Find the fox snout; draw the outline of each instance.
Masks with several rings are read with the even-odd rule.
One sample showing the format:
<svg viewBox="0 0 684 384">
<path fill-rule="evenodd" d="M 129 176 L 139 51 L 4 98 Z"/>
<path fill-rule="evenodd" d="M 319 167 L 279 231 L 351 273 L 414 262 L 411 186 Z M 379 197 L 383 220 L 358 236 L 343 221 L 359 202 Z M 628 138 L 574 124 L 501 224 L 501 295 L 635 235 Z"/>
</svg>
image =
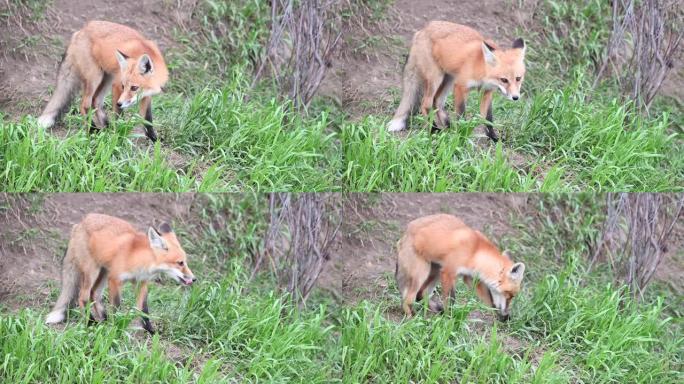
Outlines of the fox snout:
<svg viewBox="0 0 684 384">
<path fill-rule="evenodd" d="M 131 98 L 133 99 L 123 100 L 120 99 L 116 104 L 119 109 L 125 109 L 135 104 L 135 98 Z"/>
<path fill-rule="evenodd" d="M 180 279 L 183 284 L 186 285 L 190 286 L 191 285 L 198 280 L 197 279 L 194 275 L 189 275 L 183 274 L 183 275 Z"/>
</svg>

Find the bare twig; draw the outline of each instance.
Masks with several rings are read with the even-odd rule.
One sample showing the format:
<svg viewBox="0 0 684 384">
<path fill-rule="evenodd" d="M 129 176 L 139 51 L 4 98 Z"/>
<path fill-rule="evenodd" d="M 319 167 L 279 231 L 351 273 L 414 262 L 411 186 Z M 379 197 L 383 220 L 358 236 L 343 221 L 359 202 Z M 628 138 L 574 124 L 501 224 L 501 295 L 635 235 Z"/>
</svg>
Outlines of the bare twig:
<svg viewBox="0 0 684 384">
<path fill-rule="evenodd" d="M 310 193 L 304 194 L 272 193 L 269 197 L 269 207 L 270 217 L 269 226 L 264 243 L 264 250 L 255 263 L 252 276 L 263 266 L 263 256 L 267 257 L 272 271 L 274 271 L 279 281 L 292 296 L 301 303 L 305 302 L 324 267 L 331 257 L 331 247 L 340 227 L 342 214 L 339 196 L 332 194 Z"/>
<path fill-rule="evenodd" d="M 679 0 L 612 0 L 612 33 L 604 52 L 603 59 L 594 82 L 594 89 L 610 67 L 618 84 L 626 96 L 635 101 L 637 107 L 648 112 L 649 108 L 672 67 L 684 34 L 684 11 Z"/>
<path fill-rule="evenodd" d="M 640 298 L 666 253 L 668 240 L 677 221 L 681 218 L 684 205 L 684 196 L 680 195 L 672 196 L 664 194 L 633 194 L 622 193 L 607 195 L 607 217 L 601 235 L 598 240 L 596 250 L 592 256 L 591 263 L 595 264 L 601 253 L 609 257 L 617 278 L 630 287 L 634 296 Z"/>
<path fill-rule="evenodd" d="M 266 49 L 253 81 L 253 86 L 268 72 L 274 81 L 294 103 L 297 108 L 306 110 L 325 76 L 327 69 L 331 66 L 332 54 L 341 36 L 339 25 L 339 13 L 335 12 L 339 4 L 339 0 L 272 0 L 271 5 L 271 32 Z"/>
</svg>

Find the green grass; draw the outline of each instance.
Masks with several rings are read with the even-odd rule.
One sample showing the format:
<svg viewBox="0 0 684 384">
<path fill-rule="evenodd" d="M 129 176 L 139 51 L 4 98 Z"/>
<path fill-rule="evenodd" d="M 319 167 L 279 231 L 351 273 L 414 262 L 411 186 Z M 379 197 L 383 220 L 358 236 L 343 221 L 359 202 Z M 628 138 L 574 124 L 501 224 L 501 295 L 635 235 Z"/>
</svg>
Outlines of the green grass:
<svg viewBox="0 0 684 384">
<path fill-rule="evenodd" d="M 586 195 L 546 195 L 533 199 L 539 208 L 537 215 L 511 218 L 525 231 L 515 238 L 502 241 L 515 257 L 526 262 L 529 271 L 521 294 L 514 300 L 512 321 L 502 324 L 462 285 L 458 285 L 457 301 L 446 315 L 434 315 L 420 310 L 412 320 L 399 319 L 399 296 L 391 276 L 391 265 L 387 265 L 387 290 L 379 301 L 362 300 L 352 307 L 337 303 L 321 291 L 313 295 L 305 307 L 295 306 L 288 297 L 273 289 L 274 282 L 265 274 L 250 282 L 247 260 L 253 255 L 264 229 L 262 210 L 267 201 L 257 195 L 208 195 L 196 221 L 173 223 L 190 256 L 189 264 L 200 279 L 192 288 L 178 287 L 168 280 L 152 285 L 148 303 L 158 332 L 154 337 L 129 328 L 139 314 L 129 309 L 134 300 L 131 287 L 124 290 L 123 310 L 99 325 L 88 325 L 83 314 L 73 309 L 64 330 L 42 324 L 49 307 L 21 309 L 15 312 L 0 309 L 0 381 L 16 383 L 59 382 L 221 382 L 394 383 L 398 382 L 529 383 L 678 383 L 684 379 L 684 339 L 680 319 L 670 317 L 668 308 L 682 300 L 653 289 L 642 303 L 634 302 L 624 288 L 610 286 L 611 274 L 604 269 L 587 272 L 583 257 L 601 219 L 599 196 Z"/>
<path fill-rule="evenodd" d="M 200 3 L 194 20 L 200 28 L 174 35 L 183 45 L 166 53 L 172 74 L 166 93 L 155 99 L 155 120 L 163 142 L 150 148 L 142 140 L 132 141 L 129 134 L 140 118 L 124 118 L 99 135 L 86 135 L 82 118 L 72 115 L 64 122 L 67 132 L 63 138 L 37 128 L 32 118 L 16 119 L 0 115 L 0 191 L 274 191 L 605 191 L 681 191 L 684 187 L 684 152 L 679 150 L 684 138 L 676 128 L 681 125 L 681 108 L 667 100 L 657 103 L 651 116 L 638 115 L 616 96 L 614 86 L 607 82 L 594 91 L 590 89 L 602 42 L 607 38 L 608 7 L 599 1 L 542 2 L 535 22 L 544 29 L 520 31 L 528 40 L 528 69 L 521 102 L 514 103 L 494 97 L 495 124 L 506 141 L 497 145 L 474 137 L 475 128 L 482 122 L 478 117 L 458 122 L 453 128 L 437 134 L 428 134 L 429 119 L 414 117 L 408 135 L 386 133 L 385 126 L 399 98 L 387 106 L 387 115 L 371 115 L 358 119 L 319 99 L 308 116 L 297 116 L 288 101 L 276 96 L 265 82 L 253 90 L 250 78 L 266 37 L 270 9 L 262 2 L 245 0 L 237 2 L 208 1 Z M 360 6 L 354 2 L 343 16 L 354 24 L 366 13 L 370 21 L 383 21 L 389 3 L 382 1 Z M 467 116 L 477 116 L 476 95 L 471 95 Z"/>
</svg>

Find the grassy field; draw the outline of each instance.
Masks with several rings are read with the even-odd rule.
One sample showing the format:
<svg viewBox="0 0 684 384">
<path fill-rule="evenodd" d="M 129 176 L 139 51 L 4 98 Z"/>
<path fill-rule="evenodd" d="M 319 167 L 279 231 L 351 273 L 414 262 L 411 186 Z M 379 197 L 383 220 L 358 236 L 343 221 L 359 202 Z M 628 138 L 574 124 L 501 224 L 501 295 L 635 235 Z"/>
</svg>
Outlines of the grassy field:
<svg viewBox="0 0 684 384">
<path fill-rule="evenodd" d="M 121 119 L 110 129 L 95 135 L 86 134 L 82 117 L 72 113 L 65 121 L 66 137 L 58 137 L 37 127 L 32 117 L 17 118 L 0 114 L 0 190 L 8 191 L 234 191 L 238 190 L 341 191 L 579 191 L 583 190 L 668 191 L 684 189 L 684 162 L 681 107 L 676 102 L 664 99 L 657 102 L 650 116 L 637 115 L 628 103 L 618 100 L 614 86 L 607 83 L 592 91 L 593 64 L 607 35 L 608 6 L 602 2 L 575 1 L 559 5 L 549 0 L 541 2 L 537 29 L 519 31 L 530 43 L 523 102 L 495 102 L 496 126 L 506 141 L 497 145 L 474 138 L 472 132 L 482 120 L 459 121 L 458 127 L 435 135 L 419 128 L 430 124 L 421 117 L 414 118 L 409 135 L 391 135 L 384 128 L 400 96 L 397 83 L 395 104 L 386 106 L 387 114 L 358 118 L 325 99 L 316 100 L 308 116 L 299 116 L 265 85 L 254 91 L 251 87 L 252 64 L 267 36 L 268 6 L 260 2 L 202 2 L 195 19 L 197 26 L 191 34 L 177 32 L 176 40 L 183 46 L 167 53 L 172 79 L 166 92 L 155 100 L 155 119 L 163 142 L 152 146 L 129 135 L 140 119 Z M 476 115 L 476 95 L 471 95 L 468 114 Z M 379 1 L 376 13 L 393 4 Z"/>
<path fill-rule="evenodd" d="M 612 286 L 610 272 L 599 267 L 588 273 L 582 257 L 588 253 L 586 241 L 596 235 L 596 222 L 602 220 L 592 195 L 548 196 L 539 201 L 539 213 L 515 221 L 523 232 L 517 239 L 505 238 L 500 245 L 523 257 L 529 269 L 522 293 L 515 299 L 511 322 L 494 322 L 494 315 L 459 284 L 458 301 L 444 316 L 420 312 L 412 320 L 400 320 L 399 296 L 392 278 L 392 265 L 387 265 L 387 290 L 380 301 L 361 300 L 353 307 L 337 301 L 322 291 L 316 291 L 304 308 L 293 305 L 287 296 L 273 290 L 273 281 L 265 274 L 250 282 L 247 261 L 265 225 L 253 215 L 259 204 L 249 197 L 237 202 L 235 195 L 218 196 L 191 222 L 175 223 L 199 282 L 188 290 L 167 280 L 150 288 L 150 309 L 159 332 L 154 336 L 128 328 L 137 315 L 133 310 L 112 315 L 104 325 L 88 326 L 79 312 L 74 310 L 64 330 L 43 325 L 48 306 L 9 311 L 0 307 L 0 381 L 10 383 L 137 382 L 212 383 L 219 382 L 396 383 L 407 382 L 518 383 L 677 383 L 684 381 L 682 314 L 676 297 L 657 283 L 650 287 L 645 301 L 633 302 L 625 289 Z M 564 200 L 564 221 L 555 224 L 550 218 L 557 200 Z M 201 224 L 214 221 L 218 214 L 230 218 L 221 230 Z M 125 292 L 123 308 L 129 308 L 134 301 L 130 286 Z M 58 295 L 56 286 L 51 301 Z"/>
</svg>

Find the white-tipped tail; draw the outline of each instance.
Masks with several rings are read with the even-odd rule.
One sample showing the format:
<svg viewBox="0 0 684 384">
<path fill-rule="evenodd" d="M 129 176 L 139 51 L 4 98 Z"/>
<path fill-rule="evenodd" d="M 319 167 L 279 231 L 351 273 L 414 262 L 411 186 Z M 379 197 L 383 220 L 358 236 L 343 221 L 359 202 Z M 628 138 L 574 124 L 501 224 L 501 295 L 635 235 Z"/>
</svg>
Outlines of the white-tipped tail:
<svg viewBox="0 0 684 384">
<path fill-rule="evenodd" d="M 387 127 L 388 131 L 393 132 L 402 131 L 405 127 L 405 120 L 399 119 L 394 119 L 389 122 L 389 123 Z"/>
<path fill-rule="evenodd" d="M 67 310 L 72 300 L 76 297 L 79 286 L 80 273 L 76 265 L 70 260 L 68 250 L 67 255 L 64 260 L 62 270 L 62 283 L 60 295 L 52 310 L 48 315 L 46 319 L 46 324 L 60 323 L 65 320 Z"/>
<path fill-rule="evenodd" d="M 50 100 L 38 120 L 41 127 L 48 128 L 52 126 L 67 109 L 72 99 L 73 94 L 76 90 L 80 83 L 79 78 L 74 67 L 71 63 L 67 54 L 59 69 L 56 88 Z"/>
<path fill-rule="evenodd" d="M 53 126 L 55 122 L 54 118 L 52 116 L 48 115 L 41 115 L 38 119 L 38 125 L 43 128 L 49 128 Z"/>
<path fill-rule="evenodd" d="M 421 84 L 414 61 L 415 61 L 413 55 L 410 55 L 404 69 L 402 84 L 402 99 L 394 115 L 392 120 L 387 127 L 389 131 L 393 132 L 403 130 L 406 126 L 406 122 L 409 116 L 412 112 L 420 95 Z"/>
<path fill-rule="evenodd" d="M 46 319 L 46 324 L 55 324 L 63 322 L 65 318 L 65 313 L 66 309 L 61 309 L 49 313 Z"/>
</svg>

